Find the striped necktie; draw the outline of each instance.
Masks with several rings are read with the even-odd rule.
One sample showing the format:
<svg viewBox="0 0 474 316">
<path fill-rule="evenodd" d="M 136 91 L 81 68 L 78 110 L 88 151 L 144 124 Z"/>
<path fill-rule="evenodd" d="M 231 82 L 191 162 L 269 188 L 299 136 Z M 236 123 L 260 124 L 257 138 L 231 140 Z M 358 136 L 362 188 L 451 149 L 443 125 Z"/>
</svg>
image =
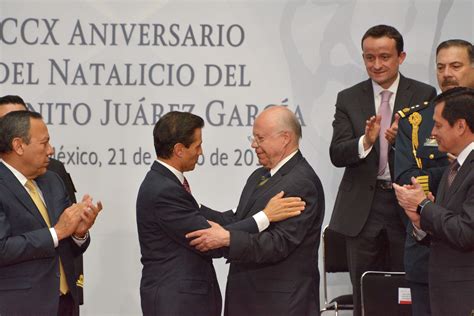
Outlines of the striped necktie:
<svg viewBox="0 0 474 316">
<path fill-rule="evenodd" d="M 450 187 L 456 176 L 460 166 L 457 160 L 454 160 L 451 164 L 449 168 L 449 172 L 447 180 L 448 182 L 448 188 Z"/>
</svg>

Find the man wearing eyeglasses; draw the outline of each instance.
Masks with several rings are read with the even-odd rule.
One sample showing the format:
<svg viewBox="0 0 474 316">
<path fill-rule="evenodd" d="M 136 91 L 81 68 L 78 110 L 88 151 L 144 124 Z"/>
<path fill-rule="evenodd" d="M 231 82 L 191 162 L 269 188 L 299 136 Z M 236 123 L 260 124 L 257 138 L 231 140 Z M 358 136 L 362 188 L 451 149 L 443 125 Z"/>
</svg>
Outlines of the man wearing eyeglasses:
<svg viewBox="0 0 474 316">
<path fill-rule="evenodd" d="M 318 254 L 321 226 L 324 215 L 324 195 L 320 180 L 299 150 L 299 140 L 301 136 L 301 126 L 292 112 L 283 106 L 274 106 L 265 110 L 256 118 L 253 131 L 252 145 L 262 166 L 251 174 L 242 192 L 236 213 L 229 212 L 219 213 L 210 211 L 204 214 L 209 219 L 218 223 L 211 223 L 212 227 L 187 234 L 187 238 L 195 238 L 191 242 L 198 250 L 203 251 L 223 247 L 230 265 L 225 298 L 225 315 L 314 315 L 319 313 L 319 285 Z M 220 226 L 250 217 L 257 213 L 274 195 L 283 190 L 286 196 L 299 196 L 306 202 L 305 211 L 300 215 L 278 223 L 273 223 L 264 231 L 257 234 L 250 234 L 242 231 L 226 230 Z"/>
</svg>

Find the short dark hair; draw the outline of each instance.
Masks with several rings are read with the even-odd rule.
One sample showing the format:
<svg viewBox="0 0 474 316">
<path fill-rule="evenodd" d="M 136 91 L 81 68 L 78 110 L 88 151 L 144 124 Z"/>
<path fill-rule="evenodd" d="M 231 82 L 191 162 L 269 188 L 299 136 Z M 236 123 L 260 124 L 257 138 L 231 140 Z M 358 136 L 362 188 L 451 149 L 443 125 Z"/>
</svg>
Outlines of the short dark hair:
<svg viewBox="0 0 474 316">
<path fill-rule="evenodd" d="M 474 67 L 474 46 L 469 42 L 465 40 L 459 39 L 450 39 L 452 40 L 447 40 L 440 43 L 438 46 L 436 51 L 436 55 L 438 55 L 439 51 L 443 49 L 446 49 L 452 47 L 458 47 L 465 48 L 468 54 L 469 59 L 471 63 L 471 66 Z"/>
<path fill-rule="evenodd" d="M 157 157 L 166 159 L 172 156 L 174 145 L 178 143 L 182 144 L 187 148 L 194 142 L 194 133 L 196 129 L 204 127 L 204 122 L 202 118 L 191 113 L 185 112 L 172 111 L 161 117 L 154 127 L 153 133 L 155 150 Z"/>
<path fill-rule="evenodd" d="M 377 25 L 368 29 L 362 38 L 361 42 L 361 46 L 363 50 L 363 43 L 366 38 L 371 37 L 376 38 L 387 37 L 395 40 L 396 44 L 396 48 L 399 55 L 403 52 L 404 48 L 404 42 L 402 36 L 397 29 L 391 26 L 385 25 Z"/>
<path fill-rule="evenodd" d="M 24 111 L 13 111 L 0 118 L 0 153 L 8 153 L 13 150 L 12 143 L 13 139 L 19 137 L 27 144 L 30 142 L 30 119 L 42 119 L 42 115 L 36 112 Z"/>
<path fill-rule="evenodd" d="M 6 95 L 2 97 L 0 97 L 0 107 L 1 105 L 12 104 L 20 104 L 22 105 L 27 109 L 26 103 L 24 101 L 20 96 L 14 95 Z"/>
<path fill-rule="evenodd" d="M 465 87 L 455 87 L 444 92 L 437 96 L 433 101 L 436 105 L 444 101 L 444 108 L 442 112 L 442 117 L 447 120 L 452 127 L 458 119 L 465 119 L 470 131 L 474 133 L 474 89 Z"/>
</svg>

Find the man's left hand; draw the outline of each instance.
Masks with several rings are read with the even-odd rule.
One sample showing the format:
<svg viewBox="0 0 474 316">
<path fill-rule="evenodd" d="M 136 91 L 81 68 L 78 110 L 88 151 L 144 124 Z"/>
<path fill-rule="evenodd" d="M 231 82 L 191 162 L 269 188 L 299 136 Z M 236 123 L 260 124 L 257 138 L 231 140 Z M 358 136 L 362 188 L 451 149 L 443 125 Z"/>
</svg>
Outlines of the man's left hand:
<svg viewBox="0 0 474 316">
<path fill-rule="evenodd" d="M 74 236 L 81 238 L 85 236 L 88 231 L 93 225 L 99 213 L 103 207 L 99 200 L 95 206 L 92 201 L 92 197 L 86 194 L 83 198 L 81 203 L 85 204 L 87 206 L 84 210 L 81 215 L 81 220 L 75 232 L 74 231 Z"/>
<path fill-rule="evenodd" d="M 199 251 L 203 252 L 223 247 L 229 246 L 230 242 L 230 233 L 217 223 L 210 221 L 207 222 L 212 226 L 210 228 L 206 229 L 199 230 L 186 234 L 186 238 L 191 239 L 190 245 L 194 247 Z"/>
</svg>

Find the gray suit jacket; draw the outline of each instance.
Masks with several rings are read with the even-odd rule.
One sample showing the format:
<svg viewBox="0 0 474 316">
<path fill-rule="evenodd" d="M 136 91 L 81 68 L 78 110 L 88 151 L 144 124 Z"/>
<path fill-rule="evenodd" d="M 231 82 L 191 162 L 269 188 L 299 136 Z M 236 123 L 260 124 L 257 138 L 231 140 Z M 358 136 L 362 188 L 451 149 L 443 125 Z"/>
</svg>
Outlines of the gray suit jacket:
<svg viewBox="0 0 474 316">
<path fill-rule="evenodd" d="M 0 162 L 0 315 L 27 315 L 31 314 L 40 315 L 56 315 L 59 301 L 59 257 L 63 265 L 71 293 L 77 305 L 77 288 L 75 284 L 74 265 L 74 259 L 84 252 L 89 244 L 89 239 L 79 248 L 71 238 L 61 240 L 58 247 L 54 248 L 53 240 L 45 222 L 25 188 L 21 185 L 17 179 L 4 164 Z M 64 185 L 57 174 L 47 171 L 45 174 L 35 179 L 43 195 L 52 225 L 56 224 L 64 209 L 71 205 Z"/>
<path fill-rule="evenodd" d="M 474 151 L 472 151 L 459 170 L 451 186 L 447 189 L 447 177 L 449 169 L 445 172 L 441 181 L 435 203 L 430 203 L 425 206 L 421 215 L 421 228 L 429 233 L 431 238 L 430 251 L 429 278 L 431 309 L 434 315 L 469 315 L 474 308 L 474 247 Z"/>
<path fill-rule="evenodd" d="M 378 169 L 379 151 L 379 145 L 377 141 L 373 149 L 365 159 L 360 159 L 358 155 L 358 142 L 360 137 L 364 135 L 366 120 L 375 114 L 375 108 L 372 83 L 370 79 L 338 93 L 333 124 L 333 135 L 330 147 L 330 157 L 333 164 L 337 167 L 344 167 L 345 171 L 339 188 L 330 223 L 332 229 L 347 236 L 353 237 L 358 235 L 364 226 L 369 215 L 374 194 Z M 435 89 L 429 85 L 401 76 L 394 105 L 393 113 L 412 104 L 417 104 L 430 99 L 436 94 Z M 389 163 L 391 174 L 393 179 L 394 153 L 393 148 L 389 150 Z M 399 214 L 403 214 L 401 208 Z"/>
</svg>

